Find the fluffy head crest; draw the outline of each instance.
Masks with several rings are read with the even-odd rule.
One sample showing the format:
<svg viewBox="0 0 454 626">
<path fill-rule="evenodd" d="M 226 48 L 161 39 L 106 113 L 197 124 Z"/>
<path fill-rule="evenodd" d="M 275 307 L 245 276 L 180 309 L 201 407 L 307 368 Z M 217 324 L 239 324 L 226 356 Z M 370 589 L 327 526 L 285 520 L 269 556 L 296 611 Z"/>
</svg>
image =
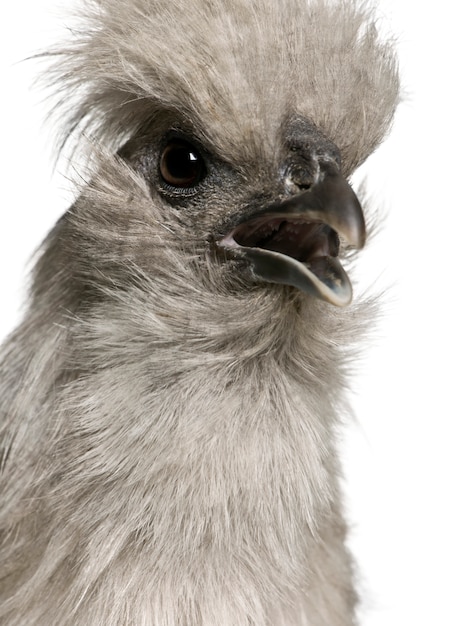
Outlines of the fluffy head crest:
<svg viewBox="0 0 454 626">
<path fill-rule="evenodd" d="M 69 117 L 65 139 L 76 130 L 86 132 L 114 149 L 163 111 L 178 111 L 227 160 L 242 161 L 254 152 L 271 153 L 281 126 L 289 115 L 300 114 L 312 122 L 340 148 L 345 172 L 349 173 L 371 153 L 387 132 L 398 99 L 398 80 L 392 46 L 379 40 L 370 12 L 359 3 L 327 0 L 209 0 L 165 0 L 86 0 L 84 7 L 84 25 L 77 40 L 59 53 L 55 70 L 63 95 L 61 102 Z"/>
</svg>

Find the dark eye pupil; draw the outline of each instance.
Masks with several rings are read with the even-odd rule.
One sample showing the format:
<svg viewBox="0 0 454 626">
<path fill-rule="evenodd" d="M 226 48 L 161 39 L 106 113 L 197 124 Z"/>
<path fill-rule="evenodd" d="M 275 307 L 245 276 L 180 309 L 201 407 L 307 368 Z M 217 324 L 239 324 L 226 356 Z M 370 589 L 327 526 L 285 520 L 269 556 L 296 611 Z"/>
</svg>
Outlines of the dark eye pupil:
<svg viewBox="0 0 454 626">
<path fill-rule="evenodd" d="M 160 173 L 165 182 L 172 186 L 183 188 L 187 188 L 195 186 L 201 179 L 204 173 L 204 165 L 203 160 L 195 148 L 187 142 L 179 140 L 173 140 L 163 150 L 160 161 Z"/>
</svg>

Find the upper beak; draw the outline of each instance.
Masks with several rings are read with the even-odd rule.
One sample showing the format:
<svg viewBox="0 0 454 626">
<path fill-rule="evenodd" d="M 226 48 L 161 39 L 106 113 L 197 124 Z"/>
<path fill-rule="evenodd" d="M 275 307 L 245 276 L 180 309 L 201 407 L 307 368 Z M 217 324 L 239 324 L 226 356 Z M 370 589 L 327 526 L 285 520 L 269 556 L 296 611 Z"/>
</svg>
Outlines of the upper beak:
<svg viewBox="0 0 454 626">
<path fill-rule="evenodd" d="M 366 233 L 363 212 L 358 199 L 348 183 L 335 168 L 325 170 L 321 178 L 306 191 L 279 203 L 275 203 L 247 217 L 217 243 L 249 261 L 256 276 L 266 281 L 291 285 L 338 306 L 344 306 L 350 303 L 352 296 L 351 283 L 338 258 L 340 238 L 349 246 L 361 249 L 365 243 Z"/>
</svg>

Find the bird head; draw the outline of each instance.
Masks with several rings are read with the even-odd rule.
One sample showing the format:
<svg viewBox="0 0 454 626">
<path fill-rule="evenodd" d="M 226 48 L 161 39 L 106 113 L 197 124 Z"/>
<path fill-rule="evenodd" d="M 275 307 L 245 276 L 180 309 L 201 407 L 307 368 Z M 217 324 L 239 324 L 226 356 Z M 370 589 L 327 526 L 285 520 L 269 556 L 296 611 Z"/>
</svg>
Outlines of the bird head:
<svg viewBox="0 0 454 626">
<path fill-rule="evenodd" d="M 127 250 L 133 262 L 144 267 L 151 274 L 172 263 L 178 251 L 198 260 L 210 273 L 210 264 L 233 291 L 271 290 L 273 285 L 285 285 L 338 306 L 348 305 L 352 297 L 351 284 L 342 262 L 349 252 L 364 245 L 366 233 L 363 209 L 348 181 L 353 171 L 373 152 L 388 130 L 398 97 L 398 79 L 391 45 L 379 39 L 371 16 L 362 3 L 286 0 L 282 2 L 233 0 L 199 1 L 118 0 L 91 4 L 84 16 L 92 25 L 80 39 L 58 54 L 57 72 L 71 97 L 61 101 L 69 116 L 67 136 L 81 130 L 105 154 L 96 165 L 94 178 L 72 210 L 79 225 L 84 224 L 85 255 L 88 229 L 101 241 L 108 222 L 117 230 L 102 242 L 121 255 Z M 169 247 L 174 256 L 158 252 Z M 106 149 L 116 156 L 105 158 Z"/>
</svg>

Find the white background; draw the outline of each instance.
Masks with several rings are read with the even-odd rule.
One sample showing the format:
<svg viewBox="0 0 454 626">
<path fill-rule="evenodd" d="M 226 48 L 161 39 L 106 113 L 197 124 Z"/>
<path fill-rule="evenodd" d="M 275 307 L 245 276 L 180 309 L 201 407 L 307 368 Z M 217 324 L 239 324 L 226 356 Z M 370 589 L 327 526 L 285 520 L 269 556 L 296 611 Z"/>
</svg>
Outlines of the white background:
<svg viewBox="0 0 454 626">
<path fill-rule="evenodd" d="M 360 177 L 367 175 L 368 187 L 375 202 L 390 211 L 381 235 L 365 253 L 359 267 L 362 287 L 386 287 L 388 302 L 382 324 L 372 337 L 354 386 L 354 404 L 359 423 L 349 429 L 344 448 L 349 516 L 353 527 L 351 543 L 360 567 L 365 608 L 362 626 L 454 626 L 453 589 L 454 584 L 453 425 L 454 412 L 452 402 L 453 306 L 451 268 L 454 234 L 452 97 L 454 50 L 447 0 L 418 3 L 411 0 L 382 0 L 379 4 L 380 27 L 396 35 L 405 91 L 391 137 L 363 168 Z M 0 337 L 5 336 L 18 320 L 26 262 L 42 238 L 71 200 L 71 184 L 61 175 L 52 175 L 50 129 L 42 127 L 46 107 L 39 104 L 40 92 L 29 89 L 38 69 L 34 63 L 14 63 L 61 37 L 65 11 L 57 11 L 57 0 L 16 0 L 1 10 L 1 128 L 0 283 L 1 287 Z M 60 0 L 61 6 L 71 7 L 72 0 Z"/>
</svg>

